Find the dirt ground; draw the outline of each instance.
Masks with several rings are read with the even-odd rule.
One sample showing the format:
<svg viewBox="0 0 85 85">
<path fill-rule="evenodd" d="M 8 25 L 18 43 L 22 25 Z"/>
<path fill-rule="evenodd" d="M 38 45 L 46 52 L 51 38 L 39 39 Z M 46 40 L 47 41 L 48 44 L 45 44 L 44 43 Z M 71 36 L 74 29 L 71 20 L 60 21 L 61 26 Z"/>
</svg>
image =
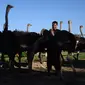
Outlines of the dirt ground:
<svg viewBox="0 0 85 85">
<path fill-rule="evenodd" d="M 74 74 L 71 68 L 72 67 L 68 67 L 66 66 L 62 67 L 63 75 L 64 79 L 62 82 L 57 75 L 56 77 L 52 71 L 51 76 L 48 76 L 47 73 L 46 63 L 45 61 L 42 65 L 38 62 L 34 62 L 33 65 L 33 69 L 32 73 L 29 73 L 29 69 L 28 71 L 27 67 L 22 67 L 22 68 L 21 70 L 17 69 L 17 68 L 10 72 L 11 71 L 7 70 L 0 69 L 0 85 L 85 85 L 85 68 L 80 68 L 76 67 L 76 75 Z"/>
</svg>

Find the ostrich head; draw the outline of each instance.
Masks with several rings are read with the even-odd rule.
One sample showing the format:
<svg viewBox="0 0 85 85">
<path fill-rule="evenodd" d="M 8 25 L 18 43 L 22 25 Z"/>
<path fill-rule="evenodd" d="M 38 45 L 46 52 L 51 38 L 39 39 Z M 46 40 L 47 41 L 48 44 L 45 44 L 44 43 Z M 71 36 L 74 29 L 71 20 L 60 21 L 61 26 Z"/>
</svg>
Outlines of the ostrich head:
<svg viewBox="0 0 85 85">
<path fill-rule="evenodd" d="M 84 28 L 83 27 L 83 25 L 80 25 L 80 29 Z"/>
<path fill-rule="evenodd" d="M 80 29 L 79 27 L 81 35 L 83 38 L 83 32 L 82 31 L 83 25 L 80 25 Z"/>
<path fill-rule="evenodd" d="M 44 35 L 42 36 L 47 37 L 49 35 L 49 31 L 47 29 L 43 28 L 40 33 L 40 35 Z"/>
<path fill-rule="evenodd" d="M 60 21 L 60 30 L 62 30 L 62 25 L 63 21 Z"/>
<path fill-rule="evenodd" d="M 45 28 L 43 28 L 40 33 L 42 36 L 43 34 L 43 33 L 45 30 Z"/>
<path fill-rule="evenodd" d="M 68 22 L 68 31 L 71 32 L 71 27 L 72 21 L 70 19 Z"/>
<path fill-rule="evenodd" d="M 7 5 L 6 10 L 7 14 L 9 12 L 12 7 L 13 9 L 13 6 L 11 5 Z"/>
<path fill-rule="evenodd" d="M 27 33 L 28 31 L 28 27 L 33 26 L 31 24 L 27 24 Z"/>
<path fill-rule="evenodd" d="M 31 24 L 27 24 L 27 26 L 33 26 Z"/>
</svg>

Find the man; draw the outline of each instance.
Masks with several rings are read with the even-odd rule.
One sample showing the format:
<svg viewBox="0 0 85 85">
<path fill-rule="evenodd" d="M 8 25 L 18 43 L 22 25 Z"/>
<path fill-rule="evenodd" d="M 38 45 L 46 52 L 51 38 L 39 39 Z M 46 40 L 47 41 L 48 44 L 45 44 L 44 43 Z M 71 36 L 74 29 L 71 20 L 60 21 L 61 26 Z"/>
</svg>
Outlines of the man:
<svg viewBox="0 0 85 85">
<path fill-rule="evenodd" d="M 50 31 L 50 37 L 47 49 L 47 55 L 48 53 L 47 58 L 47 65 L 48 73 L 50 76 L 50 71 L 52 67 L 52 64 L 55 68 L 56 72 L 56 74 L 59 73 L 61 77 L 61 71 L 60 58 L 61 51 L 58 45 L 57 44 L 55 38 L 56 40 L 55 35 L 55 33 L 60 30 L 56 29 L 58 28 L 58 22 L 57 21 L 53 21 L 52 24 L 52 29 L 48 30 Z"/>
</svg>

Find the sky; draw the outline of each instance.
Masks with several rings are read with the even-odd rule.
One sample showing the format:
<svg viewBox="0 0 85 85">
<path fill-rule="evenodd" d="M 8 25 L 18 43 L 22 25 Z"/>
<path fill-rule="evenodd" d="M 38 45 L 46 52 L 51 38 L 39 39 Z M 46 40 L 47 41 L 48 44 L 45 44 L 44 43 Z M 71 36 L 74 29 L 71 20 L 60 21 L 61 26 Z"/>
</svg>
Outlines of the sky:
<svg viewBox="0 0 85 85">
<path fill-rule="evenodd" d="M 63 30 L 68 30 L 68 20 L 71 20 L 72 22 L 72 33 L 80 34 L 79 30 L 79 26 L 82 25 L 84 26 L 83 31 L 84 34 L 85 32 L 85 0 L 0 0 L 0 31 L 4 30 L 3 29 L 3 25 L 5 21 L 5 12 L 7 4 L 13 5 L 14 7 L 15 8 L 11 9 L 8 17 L 9 19 L 9 30 L 13 30 L 18 29 L 16 30 L 26 31 L 27 25 L 29 23 L 33 25 L 29 28 L 30 33 L 31 32 L 38 32 L 38 33 L 40 32 L 42 28 L 50 29 L 52 24 L 52 21 L 58 21 L 59 24 L 61 20 L 62 22 L 63 20 Z M 60 25 L 57 27 L 60 28 Z"/>
</svg>

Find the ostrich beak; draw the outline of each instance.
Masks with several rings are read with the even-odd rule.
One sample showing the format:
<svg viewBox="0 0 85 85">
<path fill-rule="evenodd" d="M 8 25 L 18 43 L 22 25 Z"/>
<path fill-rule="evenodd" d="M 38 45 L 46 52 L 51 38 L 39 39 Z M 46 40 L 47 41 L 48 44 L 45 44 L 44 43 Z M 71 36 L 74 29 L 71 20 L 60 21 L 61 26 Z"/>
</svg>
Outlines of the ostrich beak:
<svg viewBox="0 0 85 85">
<path fill-rule="evenodd" d="M 10 8 L 14 8 L 14 6 L 10 5 L 6 5 Z"/>
<path fill-rule="evenodd" d="M 11 8 L 14 8 L 14 6 L 11 6 Z"/>
</svg>

